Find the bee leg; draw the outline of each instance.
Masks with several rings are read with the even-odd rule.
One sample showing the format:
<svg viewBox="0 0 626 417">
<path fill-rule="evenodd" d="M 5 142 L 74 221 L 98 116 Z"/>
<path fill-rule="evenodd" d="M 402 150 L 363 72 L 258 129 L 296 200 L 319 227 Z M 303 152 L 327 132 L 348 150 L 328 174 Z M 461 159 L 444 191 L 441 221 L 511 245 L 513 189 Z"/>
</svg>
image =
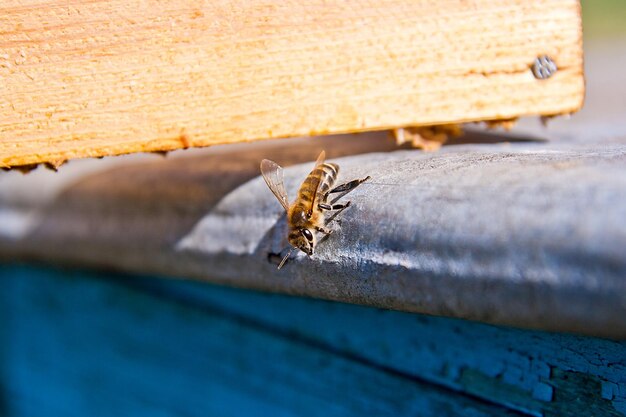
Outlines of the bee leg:
<svg viewBox="0 0 626 417">
<path fill-rule="evenodd" d="M 283 266 L 288 260 L 293 250 L 291 247 L 287 254 L 283 257 L 277 268 L 279 271 Z M 280 255 L 279 253 L 278 255 Z M 268 259 L 269 261 L 269 258 Z"/>
<path fill-rule="evenodd" d="M 322 203 L 318 204 L 318 207 L 323 210 L 342 210 L 346 208 L 350 205 L 350 201 L 347 202 L 343 204 L 337 204 L 329 205 L 331 204 Z"/>
<path fill-rule="evenodd" d="M 336 223 L 341 224 L 341 218 L 339 218 L 339 216 L 346 208 L 350 206 L 350 202 L 348 201 L 340 208 L 329 216 L 325 221 L 324 225 L 328 225 L 333 222 L 338 222 Z"/>
<path fill-rule="evenodd" d="M 339 185 L 326 193 L 324 196 L 324 202 L 330 194 L 340 193 L 342 194 L 335 198 L 331 201 L 331 205 L 333 203 L 353 190 L 358 186 L 372 177 L 368 176 L 362 179 L 356 179 L 346 183 Z"/>
<path fill-rule="evenodd" d="M 323 233 L 325 235 L 321 237 L 318 242 L 318 245 L 326 241 L 329 237 L 332 234 L 333 230 L 330 230 L 323 227 L 316 226 L 315 229 L 319 232 Z M 328 224 L 328 222 L 324 223 L 327 224 Z"/>
<path fill-rule="evenodd" d="M 326 193 L 329 194 L 343 192 L 347 192 L 352 190 L 362 183 L 366 181 L 372 177 L 368 176 L 366 178 L 360 179 L 356 179 L 346 183 L 339 185 Z"/>
<path fill-rule="evenodd" d="M 333 231 L 334 230 L 327 229 L 323 227 L 317 226 L 315 226 L 316 231 L 323 233 L 326 235 L 330 235 Z"/>
</svg>

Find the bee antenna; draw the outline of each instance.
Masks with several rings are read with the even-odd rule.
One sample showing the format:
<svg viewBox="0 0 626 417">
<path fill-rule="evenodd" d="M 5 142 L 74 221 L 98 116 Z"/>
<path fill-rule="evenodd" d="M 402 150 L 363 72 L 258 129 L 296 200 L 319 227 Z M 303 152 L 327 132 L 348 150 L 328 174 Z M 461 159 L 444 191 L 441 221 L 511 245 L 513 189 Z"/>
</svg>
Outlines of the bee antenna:
<svg viewBox="0 0 626 417">
<path fill-rule="evenodd" d="M 290 256 L 293 250 L 293 246 L 289 251 L 284 257 L 278 266 L 278 268 L 276 269 L 280 270 Z"/>
</svg>

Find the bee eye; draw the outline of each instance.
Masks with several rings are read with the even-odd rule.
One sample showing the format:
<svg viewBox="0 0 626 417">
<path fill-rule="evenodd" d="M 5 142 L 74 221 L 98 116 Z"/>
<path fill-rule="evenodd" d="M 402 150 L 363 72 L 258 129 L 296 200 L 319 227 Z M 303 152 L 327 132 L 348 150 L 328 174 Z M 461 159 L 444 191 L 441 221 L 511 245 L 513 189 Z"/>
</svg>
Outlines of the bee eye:
<svg viewBox="0 0 626 417">
<path fill-rule="evenodd" d="M 313 236 L 309 229 L 302 229 L 302 233 L 304 236 L 308 241 L 312 241 L 313 240 Z"/>
</svg>

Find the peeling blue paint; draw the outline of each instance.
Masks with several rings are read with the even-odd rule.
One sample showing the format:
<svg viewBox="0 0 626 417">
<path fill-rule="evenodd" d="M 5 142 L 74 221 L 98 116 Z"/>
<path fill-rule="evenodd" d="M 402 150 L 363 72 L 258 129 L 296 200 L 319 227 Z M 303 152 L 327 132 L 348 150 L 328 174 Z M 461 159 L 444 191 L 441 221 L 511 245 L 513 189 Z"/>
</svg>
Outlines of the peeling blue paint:
<svg viewBox="0 0 626 417">
<path fill-rule="evenodd" d="M 543 382 L 538 382 L 533 388 L 532 397 L 541 401 L 550 402 L 553 398 L 553 387 Z"/>
<path fill-rule="evenodd" d="M 547 417 L 591 410 L 597 415 L 626 416 L 626 342 L 493 326 L 474 322 L 389 311 L 331 302 L 230 289 L 190 282 L 24 267 L 0 267 L 4 290 L 0 295 L 0 344 L 0 398 L 5 398 L 7 416 L 28 415 L 45 408 L 49 415 L 95 415 L 111 415 L 129 407 L 146 415 L 229 414 L 236 403 L 239 414 L 312 415 L 322 407 L 331 416 L 370 413 L 379 409 L 380 414 L 461 415 L 515 415 L 519 413 Z M 394 388 L 387 391 L 371 381 Z"/>
</svg>

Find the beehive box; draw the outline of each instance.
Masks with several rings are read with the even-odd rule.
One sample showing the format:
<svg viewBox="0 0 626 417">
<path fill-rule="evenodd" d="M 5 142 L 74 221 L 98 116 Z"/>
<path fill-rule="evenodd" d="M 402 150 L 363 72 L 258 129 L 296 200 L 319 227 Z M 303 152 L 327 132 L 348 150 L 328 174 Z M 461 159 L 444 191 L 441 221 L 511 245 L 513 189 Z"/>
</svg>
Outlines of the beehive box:
<svg viewBox="0 0 626 417">
<path fill-rule="evenodd" d="M 183 148 L 261 139 L 488 120 L 508 120 L 524 115 L 557 115 L 576 111 L 582 105 L 584 90 L 580 6 L 577 0 L 424 1 L 280 2 L 265 0 L 232 0 L 216 3 L 130 0 L 62 1 L 30 1 L 5 0 L 0 7 L 0 78 L 3 92 L 0 96 L 0 165 L 6 168 L 45 162 L 56 167 L 68 159 Z M 557 70 L 548 79 L 537 74 L 536 59 L 546 56 Z"/>
</svg>

